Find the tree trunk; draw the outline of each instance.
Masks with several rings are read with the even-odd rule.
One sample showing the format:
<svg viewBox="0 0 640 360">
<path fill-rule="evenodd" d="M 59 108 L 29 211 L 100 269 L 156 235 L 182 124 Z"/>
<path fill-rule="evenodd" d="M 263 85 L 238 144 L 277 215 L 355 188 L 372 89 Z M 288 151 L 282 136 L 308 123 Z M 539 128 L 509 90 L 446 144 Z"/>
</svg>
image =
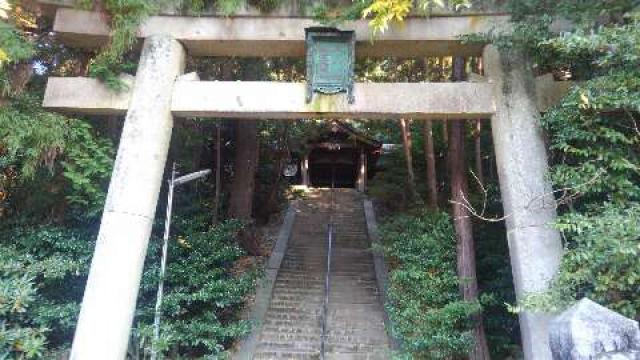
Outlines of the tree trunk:
<svg viewBox="0 0 640 360">
<path fill-rule="evenodd" d="M 432 120 L 425 120 L 423 124 L 424 150 L 426 166 L 427 197 L 427 206 L 433 209 L 438 209 L 437 185 L 434 145 L 433 141 L 432 124 Z"/>
<path fill-rule="evenodd" d="M 92 57 L 90 53 L 82 52 L 77 55 L 77 60 L 73 63 L 71 71 L 72 75 L 78 77 L 87 76 L 89 68 L 90 61 Z"/>
<path fill-rule="evenodd" d="M 33 75 L 33 65 L 30 63 L 20 63 L 12 65 L 7 68 L 9 86 L 8 89 L 0 89 L 0 106 L 6 106 L 9 102 L 9 98 L 20 95 L 24 90 L 30 81 Z"/>
<path fill-rule="evenodd" d="M 236 134 L 235 138 L 236 144 L 235 154 L 234 173 L 230 191 L 229 217 L 244 220 L 250 222 L 252 217 L 252 209 L 255 186 L 255 177 L 258 160 L 257 120 L 253 119 L 237 120 Z M 240 234 L 240 238 L 242 245 L 246 251 L 253 255 L 259 255 L 260 251 L 257 238 L 251 229 Z"/>
<path fill-rule="evenodd" d="M 441 127 L 443 140 L 443 144 L 445 151 L 445 157 L 446 155 L 446 151 L 448 147 L 448 137 L 447 120 L 443 120 L 442 123 Z"/>
<path fill-rule="evenodd" d="M 258 158 L 257 120 L 251 119 L 241 120 L 236 122 L 236 134 L 235 138 L 236 144 L 235 155 L 234 174 L 231 187 L 231 193 L 229 213 L 229 217 L 246 220 L 251 219 L 252 211 L 252 202 L 255 185 L 255 174 L 257 166 Z"/>
<path fill-rule="evenodd" d="M 221 192 L 222 176 L 221 172 L 222 168 L 221 163 L 221 148 L 222 150 L 221 141 L 221 127 L 219 122 L 216 126 L 216 160 L 215 183 L 214 208 L 213 211 L 213 224 L 218 223 L 220 204 Z"/>
<path fill-rule="evenodd" d="M 443 141 L 445 163 L 448 164 L 446 157 L 446 153 L 448 146 L 448 138 L 447 121 L 446 119 L 441 122 L 441 128 L 442 132 L 441 133 Z M 438 81 L 442 82 L 446 81 L 447 77 L 445 73 L 444 57 L 439 57 L 438 66 Z"/>
<path fill-rule="evenodd" d="M 480 187 L 484 187 L 485 182 L 484 179 L 484 173 L 482 157 L 482 146 L 481 142 L 482 126 L 482 119 L 476 119 L 474 124 L 474 128 L 473 135 L 474 133 L 475 161 L 475 174 L 479 183 Z M 483 67 L 482 56 L 474 58 L 476 59 L 474 69 L 476 73 L 482 76 L 484 72 Z"/>
<path fill-rule="evenodd" d="M 278 211 L 278 193 L 283 175 L 285 165 L 287 160 L 290 158 L 289 153 L 289 121 L 285 120 L 279 141 L 280 142 L 278 151 L 276 155 L 274 170 L 274 177 L 267 201 L 267 208 L 269 213 L 273 213 Z"/>
<path fill-rule="evenodd" d="M 477 119 L 474 124 L 475 128 L 474 130 L 475 164 L 475 173 L 477 180 L 479 183 L 480 187 L 484 187 L 484 174 L 482 160 L 481 132 L 482 129 L 481 124 L 481 120 Z"/>
<path fill-rule="evenodd" d="M 407 171 L 407 183 L 412 201 L 416 202 L 419 198 L 416 188 L 415 181 L 415 176 L 413 168 L 412 159 L 412 147 L 411 132 L 409 128 L 405 119 L 400 119 L 400 129 L 401 127 L 403 145 L 406 163 Z"/>
<path fill-rule="evenodd" d="M 216 150 L 216 180 L 214 199 L 214 206 L 212 218 L 214 224 L 218 222 L 221 216 L 220 212 L 221 208 L 222 180 L 222 163 L 221 154 L 222 148 L 221 125 L 222 125 L 219 121 L 216 126 L 216 144 L 215 142 Z M 234 76 L 233 71 L 234 63 L 232 59 L 226 59 L 220 63 L 220 79 L 224 81 L 232 81 Z M 231 196 L 233 200 L 233 194 Z M 236 150 L 237 152 L 237 145 Z"/>
<path fill-rule="evenodd" d="M 467 208 L 460 204 L 465 204 L 468 197 L 468 187 L 465 162 L 464 137 L 464 120 L 450 120 L 449 125 L 449 143 L 448 156 L 451 186 L 452 212 L 457 242 L 457 274 L 461 281 L 460 290 L 464 300 L 471 301 L 477 301 L 479 291 L 477 281 L 476 271 L 475 250 L 472 224 L 470 214 Z M 470 360 L 481 360 L 490 359 L 486 337 L 483 326 L 482 313 L 474 315 L 475 326 L 473 330 L 474 346 L 469 356 Z M 455 57 L 454 62 L 453 77 L 454 81 L 460 81 L 464 79 L 464 57 Z"/>
<path fill-rule="evenodd" d="M 25 89 L 33 76 L 33 64 L 29 63 L 20 63 L 12 66 L 9 72 L 9 78 L 10 86 L 15 96 L 16 95 L 20 95 Z"/>
<path fill-rule="evenodd" d="M 115 115 L 108 115 L 105 119 L 108 136 L 113 143 L 116 148 L 119 144 L 120 138 L 124 121 L 124 120 L 121 116 Z"/>
<path fill-rule="evenodd" d="M 255 189 L 255 177 L 258 164 L 259 151 L 258 136 L 258 120 L 254 119 L 236 120 L 236 122 L 234 175 L 231 186 L 229 216 L 233 218 L 244 220 L 250 222 L 252 218 L 253 200 Z M 261 253 L 257 235 L 253 226 L 250 226 L 239 235 L 240 240 L 243 247 L 249 254 L 258 255 Z M 253 62 L 245 62 L 243 68 L 244 72 L 243 76 L 244 80 L 257 80 L 258 76 L 258 64 Z"/>
</svg>

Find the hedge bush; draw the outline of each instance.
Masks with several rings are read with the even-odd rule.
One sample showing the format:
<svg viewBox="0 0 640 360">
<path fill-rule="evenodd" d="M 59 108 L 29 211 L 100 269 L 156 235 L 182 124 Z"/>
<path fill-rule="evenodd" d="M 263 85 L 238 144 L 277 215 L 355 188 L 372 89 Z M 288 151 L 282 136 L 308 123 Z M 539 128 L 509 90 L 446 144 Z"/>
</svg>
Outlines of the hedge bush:
<svg viewBox="0 0 640 360">
<path fill-rule="evenodd" d="M 52 358 L 70 347 L 96 236 L 95 232 L 56 226 L 31 227 L 3 229 L 0 236 L 0 359 L 15 359 Z M 234 237 L 243 224 L 236 221 L 228 221 L 212 227 L 197 217 L 178 217 L 175 222 L 176 237 L 172 238 L 166 279 L 161 341 L 158 345 L 166 353 L 181 356 L 214 358 L 226 350 L 234 339 L 250 330 L 249 324 L 237 316 L 248 294 L 255 288 L 256 272 L 251 265 L 238 269 L 238 262 L 245 256 Z M 151 328 L 157 288 L 161 241 L 155 237 L 151 240 L 144 271 L 130 352 L 131 358 L 141 358 L 151 350 Z"/>
<path fill-rule="evenodd" d="M 381 229 L 383 238 L 384 253 L 389 264 L 389 301 L 386 305 L 392 325 L 392 334 L 399 340 L 402 350 L 401 358 L 414 359 L 448 359 L 464 357 L 470 349 L 474 339 L 470 332 L 473 325 L 469 317 L 481 310 L 479 303 L 463 301 L 459 292 L 459 280 L 456 274 L 456 241 L 450 217 L 445 213 L 421 212 L 415 215 L 407 214 L 395 215 L 383 224 Z"/>
</svg>

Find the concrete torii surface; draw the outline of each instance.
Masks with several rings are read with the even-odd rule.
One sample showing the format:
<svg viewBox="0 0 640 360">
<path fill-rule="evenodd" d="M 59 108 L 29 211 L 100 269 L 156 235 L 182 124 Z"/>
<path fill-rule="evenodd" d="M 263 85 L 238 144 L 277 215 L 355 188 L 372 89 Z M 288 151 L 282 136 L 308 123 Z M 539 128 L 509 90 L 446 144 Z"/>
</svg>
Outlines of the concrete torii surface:
<svg viewBox="0 0 640 360">
<path fill-rule="evenodd" d="M 145 39 L 137 74 L 129 92 L 114 94 L 91 78 L 49 78 L 43 107 L 71 113 L 104 114 L 127 113 L 72 348 L 72 359 L 120 359 L 125 357 L 142 270 L 166 160 L 174 116 L 189 116 L 247 118 L 352 117 L 378 118 L 491 118 L 516 294 L 519 299 L 527 293 L 547 288 L 559 265 L 562 249 L 559 233 L 549 226 L 556 216 L 551 187 L 547 180 L 547 158 L 538 115 L 568 88 L 568 83 L 556 83 L 549 77 L 534 79 L 525 59 L 518 53 L 500 54 L 493 46 L 484 48 L 483 54 L 486 77 L 470 83 L 357 84 L 355 89 L 356 103 L 349 105 L 342 96 L 319 97 L 310 104 L 304 102 L 304 84 L 256 82 L 199 82 L 195 77 L 181 78 L 187 48 L 195 55 L 267 55 L 259 52 L 268 47 L 296 57 L 305 28 L 289 28 L 281 38 L 264 39 L 261 30 L 282 28 L 283 18 L 244 18 L 251 30 L 234 35 L 227 27 L 211 25 L 224 20 L 218 18 L 152 17 L 139 32 Z M 408 19 L 406 28 L 392 29 L 381 42 L 369 43 L 371 54 L 418 56 L 441 54 L 456 55 L 479 55 L 482 47 L 462 45 L 457 35 L 481 31 L 470 16 L 434 19 Z M 54 26 L 62 39 L 69 39 L 71 45 L 98 45 L 108 36 L 108 27 L 96 33 L 87 21 L 97 21 L 95 14 L 59 8 Z M 519 316 L 525 359 L 551 359 L 548 341 L 548 315 L 524 313 Z M 418 29 L 433 29 L 434 22 L 440 23 L 438 36 Z M 161 26 L 164 22 L 180 24 L 180 35 L 169 26 Z M 214 44 L 228 41 L 225 49 Z M 504 21 L 487 17 L 487 23 Z M 297 25 L 312 21 L 307 19 Z"/>
</svg>

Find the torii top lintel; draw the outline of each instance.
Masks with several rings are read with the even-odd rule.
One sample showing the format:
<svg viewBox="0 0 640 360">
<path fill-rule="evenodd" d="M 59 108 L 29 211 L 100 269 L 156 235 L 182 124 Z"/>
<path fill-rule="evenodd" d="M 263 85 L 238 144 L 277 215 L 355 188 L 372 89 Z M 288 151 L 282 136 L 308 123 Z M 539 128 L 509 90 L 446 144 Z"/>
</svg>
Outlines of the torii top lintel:
<svg viewBox="0 0 640 360">
<path fill-rule="evenodd" d="M 320 25 L 311 18 L 297 17 L 256 16 L 234 17 L 213 17 L 171 16 L 163 15 L 150 17 L 140 28 L 139 36 L 143 38 L 153 34 L 163 33 L 168 34 L 181 42 L 192 56 L 267 56 L 304 57 L 305 28 Z M 505 15 L 485 15 L 481 16 L 419 17 L 408 18 L 401 24 L 394 25 L 384 33 L 377 35 L 373 42 L 367 20 L 361 20 L 348 22 L 341 26 L 341 30 L 356 30 L 356 55 L 363 57 L 395 56 L 400 57 L 439 56 L 449 56 L 453 55 L 474 56 L 481 54 L 483 44 L 463 44 L 459 36 L 487 31 L 507 26 L 510 17 Z M 70 47 L 94 48 L 104 45 L 108 40 L 110 29 L 103 16 L 98 13 L 62 7 L 58 7 L 55 14 L 54 30 L 62 41 Z"/>
</svg>

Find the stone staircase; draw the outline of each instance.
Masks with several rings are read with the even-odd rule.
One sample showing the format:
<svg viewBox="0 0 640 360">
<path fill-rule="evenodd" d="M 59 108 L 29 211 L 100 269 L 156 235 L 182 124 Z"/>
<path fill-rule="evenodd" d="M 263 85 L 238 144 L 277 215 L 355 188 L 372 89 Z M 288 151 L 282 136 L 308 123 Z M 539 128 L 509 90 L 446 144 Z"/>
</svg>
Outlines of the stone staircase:
<svg viewBox="0 0 640 360">
<path fill-rule="evenodd" d="M 331 218 L 334 225 L 334 237 L 329 299 L 326 324 L 325 359 L 344 360 L 389 359 L 388 340 L 384 327 L 382 306 L 380 302 L 361 196 L 354 189 L 333 189 L 333 208 L 331 204 L 331 189 L 318 189 L 300 204 L 289 240 L 289 244 L 274 286 L 272 298 L 261 329 L 253 359 L 320 359 L 324 292 L 326 270 L 327 226 Z"/>
</svg>

